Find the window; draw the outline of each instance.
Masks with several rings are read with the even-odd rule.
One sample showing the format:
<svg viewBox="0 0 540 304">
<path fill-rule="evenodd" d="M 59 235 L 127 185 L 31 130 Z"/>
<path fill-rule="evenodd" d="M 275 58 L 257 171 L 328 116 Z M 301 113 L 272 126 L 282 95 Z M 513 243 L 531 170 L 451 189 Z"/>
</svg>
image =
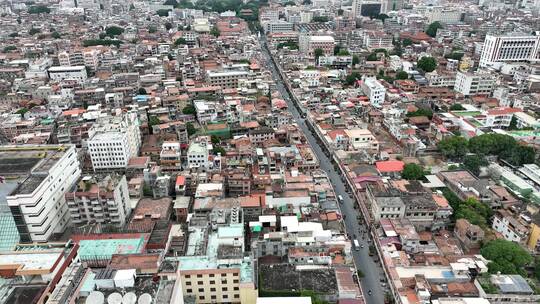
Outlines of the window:
<svg viewBox="0 0 540 304">
<path fill-rule="evenodd" d="M 199 285 L 203 285 L 203 281 L 198 281 L 197 284 Z"/>
<path fill-rule="evenodd" d="M 228 291 L 228 288 L 226 287 L 222 287 L 222 291 Z"/>
<path fill-rule="evenodd" d="M 228 295 L 223 295 L 223 297 L 222 295 L 223 299 L 227 299 L 228 297 Z"/>
<path fill-rule="evenodd" d="M 240 296 L 239 294 L 234 294 L 234 298 L 238 299 Z"/>
<path fill-rule="evenodd" d="M 215 292 L 216 290 L 217 289 L 213 287 L 211 288 L 210 289 L 211 292 Z"/>
<path fill-rule="evenodd" d="M 217 296 L 215 295 L 211 295 L 211 299 L 214 300 L 218 299 L 217 298 Z"/>
<path fill-rule="evenodd" d="M 186 293 L 192 293 L 192 289 L 186 289 Z"/>
<path fill-rule="evenodd" d="M 205 298 L 204 294 L 203 296 L 202 294 L 200 297 L 199 295 L 199 300 L 204 300 Z"/>
<path fill-rule="evenodd" d="M 202 274 L 198 274 L 197 277 L 198 278 L 202 278 Z"/>
<path fill-rule="evenodd" d="M 239 289 L 239 287 L 234 287 L 234 289 L 233 287 L 234 291 L 238 291 Z"/>
<path fill-rule="evenodd" d="M 204 292 L 204 288 L 199 288 L 198 291 L 200 292 Z"/>
<path fill-rule="evenodd" d="M 186 286 L 191 286 L 191 282 L 187 281 L 189 282 L 186 282 Z"/>
<path fill-rule="evenodd" d="M 216 281 L 212 280 L 208 283 L 213 284 L 215 284 L 215 282 Z"/>
</svg>

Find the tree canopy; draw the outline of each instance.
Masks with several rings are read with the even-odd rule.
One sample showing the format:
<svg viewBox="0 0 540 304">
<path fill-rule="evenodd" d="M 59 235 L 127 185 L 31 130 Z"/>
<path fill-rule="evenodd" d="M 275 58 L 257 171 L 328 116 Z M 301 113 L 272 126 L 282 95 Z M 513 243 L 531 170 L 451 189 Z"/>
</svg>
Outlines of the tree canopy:
<svg viewBox="0 0 540 304">
<path fill-rule="evenodd" d="M 168 16 L 170 11 L 172 10 L 169 9 L 160 9 L 156 11 L 156 14 L 161 17 L 166 17 Z"/>
<path fill-rule="evenodd" d="M 217 27 L 214 27 L 210 30 L 210 34 L 216 37 L 219 37 L 220 36 L 220 32 L 218 28 Z"/>
<path fill-rule="evenodd" d="M 425 175 L 424 169 L 419 165 L 414 163 L 405 164 L 405 165 L 401 175 L 403 179 L 412 180 L 418 180 L 422 179 Z"/>
<path fill-rule="evenodd" d="M 319 23 L 324 23 L 328 21 L 328 17 L 324 16 L 316 16 L 312 18 L 312 22 Z"/>
<path fill-rule="evenodd" d="M 480 172 L 480 167 L 487 166 L 488 162 L 484 156 L 482 155 L 472 154 L 474 155 L 466 155 L 463 161 L 463 167 L 467 169 L 474 174 L 474 175 L 479 176 Z"/>
<path fill-rule="evenodd" d="M 452 159 L 458 159 L 463 157 L 468 152 L 480 155 L 493 155 L 507 161 L 513 165 L 517 166 L 529 163 L 533 163 L 535 159 L 535 149 L 532 147 L 520 145 L 513 137 L 503 134 L 488 133 L 473 137 L 469 140 L 456 136 L 444 139 L 438 143 L 438 147 L 445 156 Z"/>
<path fill-rule="evenodd" d="M 124 29 L 122 27 L 114 26 L 110 26 L 105 29 L 105 31 L 106 35 L 112 38 L 113 38 L 120 35 L 124 32 Z"/>
<path fill-rule="evenodd" d="M 48 14 L 50 13 L 50 9 L 46 6 L 42 5 L 33 5 L 28 8 L 28 13 L 31 14 L 40 14 L 44 13 Z"/>
<path fill-rule="evenodd" d="M 442 24 L 438 21 L 436 21 L 430 24 L 429 25 L 426 31 L 425 31 L 427 35 L 431 36 L 432 37 L 436 37 L 437 30 L 443 28 Z"/>
<path fill-rule="evenodd" d="M 176 39 L 174 43 L 175 46 L 182 45 L 186 44 L 187 43 L 185 39 L 181 37 L 177 39 Z"/>
<path fill-rule="evenodd" d="M 498 239 L 489 242 L 483 246 L 480 252 L 487 259 L 491 261 L 488 265 L 489 273 L 516 274 L 520 274 L 525 276 L 526 274 L 524 267 L 532 262 L 533 260 L 530 254 L 518 244 L 513 242 L 502 239 Z"/>
<path fill-rule="evenodd" d="M 396 73 L 396 79 L 399 80 L 403 80 L 408 79 L 409 76 L 408 73 L 402 70 L 401 70 Z"/>
<path fill-rule="evenodd" d="M 456 104 L 452 104 L 450 107 L 450 110 L 453 111 L 458 111 L 465 110 L 465 109 L 461 104 L 457 103 Z"/>
<path fill-rule="evenodd" d="M 402 40 L 402 46 L 405 47 L 409 46 L 413 44 L 413 42 L 410 38 L 406 38 Z"/>
<path fill-rule="evenodd" d="M 433 112 L 429 109 L 421 108 L 417 110 L 412 112 L 409 112 L 405 115 L 408 117 L 426 116 L 427 117 L 431 120 L 433 116 Z"/>
<path fill-rule="evenodd" d="M 314 50 L 314 54 L 315 58 L 319 58 L 320 56 L 324 55 L 324 51 L 322 49 L 318 48 Z"/>
<path fill-rule="evenodd" d="M 467 146 L 468 142 L 464 137 L 458 136 L 451 136 L 453 137 L 446 138 L 438 142 L 437 147 L 442 152 L 445 157 L 452 159 L 459 159 L 465 156 L 468 150 Z"/>
<path fill-rule="evenodd" d="M 182 113 L 188 115 L 195 115 L 196 111 L 195 107 L 192 105 L 188 105 L 183 108 Z"/>
<path fill-rule="evenodd" d="M 437 62 L 435 58 L 429 56 L 425 56 L 423 57 L 417 61 L 417 67 L 421 69 L 426 72 L 430 72 L 434 71 L 437 67 Z"/>
</svg>

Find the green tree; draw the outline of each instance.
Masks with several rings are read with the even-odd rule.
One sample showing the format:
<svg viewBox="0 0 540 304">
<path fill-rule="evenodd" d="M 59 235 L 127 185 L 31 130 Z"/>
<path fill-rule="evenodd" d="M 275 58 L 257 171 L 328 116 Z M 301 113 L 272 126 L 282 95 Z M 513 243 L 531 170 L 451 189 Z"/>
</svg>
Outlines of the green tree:
<svg viewBox="0 0 540 304">
<path fill-rule="evenodd" d="M 324 51 L 322 49 L 318 48 L 314 50 L 314 52 L 315 60 L 318 61 L 318 58 L 324 55 Z"/>
<path fill-rule="evenodd" d="M 316 16 L 312 18 L 312 22 L 317 23 L 324 23 L 328 21 L 328 17 L 324 16 Z"/>
<path fill-rule="evenodd" d="M 344 12 L 344 10 L 340 8 L 340 9 L 337 10 L 337 12 L 338 16 L 342 16 Z"/>
<path fill-rule="evenodd" d="M 339 56 L 348 56 L 351 54 L 347 51 L 349 50 L 344 49 L 340 49 L 338 53 L 336 54 Z"/>
<path fill-rule="evenodd" d="M 212 135 L 211 137 L 211 141 L 213 145 L 216 145 L 220 143 L 221 142 L 220 138 L 215 135 Z"/>
<path fill-rule="evenodd" d="M 509 130 L 516 130 L 518 129 L 517 124 L 517 119 L 515 115 L 513 115 L 509 126 L 508 129 Z"/>
<path fill-rule="evenodd" d="M 477 176 L 479 176 L 480 172 L 480 168 L 488 165 L 488 162 L 484 156 L 475 154 L 473 155 L 466 155 L 463 161 L 463 167 L 464 167 Z"/>
<path fill-rule="evenodd" d="M 384 14 L 378 14 L 375 18 L 383 21 L 384 22 L 387 18 L 388 20 L 389 16 L 383 13 Z"/>
<path fill-rule="evenodd" d="M 59 32 L 55 31 L 53 33 L 52 31 L 51 37 L 55 39 L 59 39 L 61 38 L 61 34 Z"/>
<path fill-rule="evenodd" d="M 20 116 L 24 118 L 25 114 L 30 110 L 26 108 L 22 108 L 20 109 L 14 113 L 18 114 L 22 115 Z"/>
<path fill-rule="evenodd" d="M 429 118 L 431 120 L 433 116 L 433 112 L 429 109 L 421 108 L 413 112 L 409 112 L 405 115 L 408 117 L 412 117 L 425 116 Z"/>
<path fill-rule="evenodd" d="M 402 178 L 409 180 L 417 180 L 422 179 L 425 175 L 424 169 L 419 165 L 414 163 L 408 163 L 410 164 L 405 164 L 404 168 L 401 174 Z"/>
<path fill-rule="evenodd" d="M 88 40 L 84 40 L 83 42 L 83 46 L 87 47 L 90 46 L 102 45 L 107 46 L 113 45 L 118 46 L 123 42 L 119 40 L 106 39 L 108 40 L 102 39 L 90 39 Z"/>
<path fill-rule="evenodd" d="M 408 73 L 402 70 L 401 70 L 396 73 L 396 79 L 399 80 L 403 80 L 408 79 L 409 76 Z"/>
<path fill-rule="evenodd" d="M 520 274 L 525 276 L 526 274 L 524 267 L 531 263 L 533 260 L 530 254 L 518 244 L 513 242 L 502 239 L 498 239 L 489 242 L 483 246 L 480 252 L 487 259 L 491 261 L 488 265 L 489 273 L 495 273 L 500 272 L 503 274 Z"/>
<path fill-rule="evenodd" d="M 187 124 L 186 122 L 186 127 L 188 135 L 189 136 L 191 136 L 197 132 L 197 130 L 194 126 L 193 123 L 189 122 Z"/>
<path fill-rule="evenodd" d="M 32 36 L 36 34 L 41 32 L 41 30 L 37 28 L 32 27 L 29 31 L 28 34 Z"/>
<path fill-rule="evenodd" d="M 129 7 L 130 12 L 131 11 L 135 9 L 135 7 L 133 3 L 131 3 Z"/>
<path fill-rule="evenodd" d="M 366 59 L 368 61 L 377 61 L 378 59 L 378 57 L 377 53 L 372 53 L 368 55 Z"/>
<path fill-rule="evenodd" d="M 139 88 L 138 93 L 140 95 L 147 95 L 147 92 L 145 88 Z"/>
<path fill-rule="evenodd" d="M 352 60 L 352 65 L 355 65 L 359 64 L 360 60 L 358 56 L 357 55 L 353 55 Z"/>
<path fill-rule="evenodd" d="M 149 26 L 148 28 L 148 32 L 150 33 L 154 33 L 157 32 L 157 27 L 155 26 Z"/>
<path fill-rule="evenodd" d="M 210 32 L 210 34 L 216 37 L 219 37 L 220 36 L 220 32 L 218 28 L 217 27 L 213 27 Z"/>
<path fill-rule="evenodd" d="M 20 35 L 16 32 L 12 32 L 14 33 L 10 33 L 8 36 L 12 38 L 18 37 Z"/>
<path fill-rule="evenodd" d="M 361 79 L 361 77 L 360 73 L 356 72 L 352 72 L 351 74 L 347 75 L 345 79 L 344 84 L 349 85 L 349 86 L 354 84 L 357 80 Z"/>
<path fill-rule="evenodd" d="M 514 138 L 508 135 L 491 133 L 488 133 L 473 137 L 469 141 L 469 150 L 473 153 L 487 155 L 500 155 L 504 152 L 511 151 L 515 146 L 517 144 Z"/>
<path fill-rule="evenodd" d="M 421 69 L 426 72 L 430 72 L 434 71 L 437 67 L 437 62 L 435 58 L 427 56 L 423 56 L 420 60 L 417 61 L 417 67 Z"/>
<path fill-rule="evenodd" d="M 457 220 L 463 218 L 468 220 L 472 224 L 477 225 L 483 228 L 487 228 L 487 223 L 492 214 L 491 208 L 486 204 L 478 201 L 474 198 L 469 198 L 458 205 L 454 215 Z"/>
<path fill-rule="evenodd" d="M 540 281 L 540 257 L 537 257 L 535 261 L 534 267 L 534 271 L 533 274 L 536 279 Z"/>
<path fill-rule="evenodd" d="M 457 103 L 450 105 L 450 110 L 453 111 L 461 111 L 466 109 L 461 105 L 462 104 Z"/>
<path fill-rule="evenodd" d="M 195 115 L 196 111 L 195 107 L 192 105 L 187 105 L 183 108 L 182 112 L 183 114 L 190 115 Z"/>
<path fill-rule="evenodd" d="M 172 23 L 168 22 L 167 21 L 164 25 L 167 31 L 168 31 L 173 27 Z"/>
<path fill-rule="evenodd" d="M 430 24 L 425 32 L 428 35 L 432 37 L 436 37 L 436 34 L 438 29 L 442 29 L 443 27 L 441 23 L 437 21 L 434 22 Z"/>
<path fill-rule="evenodd" d="M 120 35 L 124 32 L 124 29 L 122 27 L 114 26 L 110 26 L 105 29 L 105 31 L 106 35 L 112 38 L 113 38 Z"/>
<path fill-rule="evenodd" d="M 160 124 L 160 121 L 158 117 L 154 115 L 152 115 L 151 117 L 150 115 L 149 122 L 149 127 L 153 127 L 152 126 Z"/>
<path fill-rule="evenodd" d="M 28 8 L 28 13 L 31 14 L 44 14 L 42 13 L 48 14 L 50 13 L 50 9 L 46 6 L 42 5 L 33 5 Z"/>
<path fill-rule="evenodd" d="M 457 60 L 461 60 L 464 55 L 464 53 L 462 52 L 452 52 L 452 53 L 445 56 L 445 58 Z"/>
<path fill-rule="evenodd" d="M 164 3 L 164 5 L 173 5 L 171 6 L 176 7 L 179 3 L 175 0 L 166 0 Z"/>
<path fill-rule="evenodd" d="M 404 40 L 403 38 L 402 45 L 404 47 L 405 47 L 409 46 L 413 44 L 413 41 L 409 38 L 405 38 Z"/>
<path fill-rule="evenodd" d="M 183 45 L 187 44 L 187 41 L 183 38 L 182 37 L 177 39 L 176 39 L 174 43 L 175 46 Z"/>
<path fill-rule="evenodd" d="M 6 53 L 17 49 L 18 48 L 14 45 L 9 45 L 3 48 L 3 53 Z"/>
<path fill-rule="evenodd" d="M 444 156 L 450 159 L 460 159 L 465 156 L 468 151 L 468 144 L 467 139 L 460 136 L 455 136 L 447 138 L 440 141 L 437 145 L 438 149 L 442 152 Z"/>
<path fill-rule="evenodd" d="M 156 14 L 161 17 L 166 17 L 168 16 L 170 11 L 172 10 L 169 9 L 160 9 L 156 11 Z"/>
<path fill-rule="evenodd" d="M 226 150 L 222 147 L 217 146 L 219 147 L 214 147 L 213 150 L 213 154 L 216 155 L 221 154 L 223 157 L 226 153 Z"/>
</svg>

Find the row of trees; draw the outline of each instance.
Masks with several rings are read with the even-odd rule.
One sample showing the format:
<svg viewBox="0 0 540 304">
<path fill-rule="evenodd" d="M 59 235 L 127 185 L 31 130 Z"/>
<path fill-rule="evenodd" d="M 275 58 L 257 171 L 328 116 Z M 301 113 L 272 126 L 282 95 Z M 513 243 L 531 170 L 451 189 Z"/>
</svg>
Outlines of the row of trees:
<svg viewBox="0 0 540 304">
<path fill-rule="evenodd" d="M 512 164 L 517 166 L 529 163 L 533 163 L 535 159 L 535 150 L 531 147 L 519 144 L 513 137 L 504 134 L 488 133 L 473 137 L 469 140 L 459 136 L 455 136 L 441 140 L 438 144 L 439 149 L 448 159 L 461 160 L 469 153 L 486 156 L 491 155 L 496 156 Z"/>
</svg>

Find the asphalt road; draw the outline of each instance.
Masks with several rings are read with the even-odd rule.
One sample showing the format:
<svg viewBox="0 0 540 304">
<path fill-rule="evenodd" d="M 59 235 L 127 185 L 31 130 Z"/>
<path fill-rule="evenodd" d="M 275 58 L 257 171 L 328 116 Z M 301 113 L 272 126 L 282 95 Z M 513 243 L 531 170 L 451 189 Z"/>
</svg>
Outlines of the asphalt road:
<svg viewBox="0 0 540 304">
<path fill-rule="evenodd" d="M 358 221 L 356 217 L 360 214 L 354 207 L 354 200 L 347 194 L 345 184 L 331 162 L 330 158 L 325 155 L 317 140 L 313 135 L 293 103 L 280 77 L 276 67 L 270 59 L 270 54 L 264 40 L 261 39 L 262 49 L 266 61 L 266 65 L 271 71 L 276 84 L 277 89 L 288 104 L 288 108 L 299 126 L 303 131 L 309 143 L 320 162 L 320 166 L 327 174 L 333 185 L 337 195 L 341 195 L 343 199 L 341 206 L 341 213 L 347 216 L 344 220 L 346 228 L 346 232 L 351 236 L 351 243 L 355 234 L 359 242 L 364 247 L 359 250 L 352 250 L 356 266 L 365 275 L 361 280 L 361 284 L 367 304 L 380 304 L 384 303 L 384 292 L 379 279 L 384 278 L 383 270 L 380 265 L 374 261 L 374 257 L 369 256 L 369 245 L 371 241 L 369 233 L 362 233 L 362 231 L 368 231 L 363 221 Z M 367 292 L 371 290 L 371 295 Z"/>
</svg>

